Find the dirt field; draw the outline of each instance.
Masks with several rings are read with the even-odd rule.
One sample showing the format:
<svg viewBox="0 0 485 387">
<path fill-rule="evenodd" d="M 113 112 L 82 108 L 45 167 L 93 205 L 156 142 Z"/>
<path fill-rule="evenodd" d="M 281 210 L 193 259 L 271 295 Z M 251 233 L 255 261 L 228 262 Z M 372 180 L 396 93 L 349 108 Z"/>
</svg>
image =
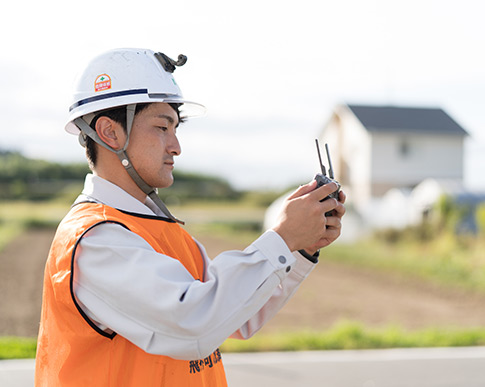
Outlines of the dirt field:
<svg viewBox="0 0 485 387">
<path fill-rule="evenodd" d="M 279 330 L 292 330 L 304 328 L 324 329 L 343 319 L 362 321 L 367 325 L 376 327 L 393 323 L 412 329 L 434 326 L 456 326 L 465 327 L 485 326 L 485 295 L 480 295 L 442 288 L 418 281 L 373 271 L 322 261 L 289 304 L 262 331 L 269 332 Z M 36 336 L 40 312 L 44 263 L 54 232 L 53 230 L 35 230 L 21 235 L 0 254 L 0 335 Z M 225 249 L 243 248 L 244 246 L 230 246 L 216 238 L 200 238 L 212 256 Z"/>
</svg>

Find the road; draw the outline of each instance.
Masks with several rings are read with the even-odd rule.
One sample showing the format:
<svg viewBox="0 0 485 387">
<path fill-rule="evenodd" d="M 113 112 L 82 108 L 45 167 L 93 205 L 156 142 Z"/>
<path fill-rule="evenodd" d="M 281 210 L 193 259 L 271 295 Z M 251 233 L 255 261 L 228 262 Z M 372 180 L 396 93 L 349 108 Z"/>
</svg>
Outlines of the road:
<svg viewBox="0 0 485 387">
<path fill-rule="evenodd" d="M 242 354 L 223 354 L 229 387 L 302 387 L 467 387 L 485 387 L 485 347 L 459 348 L 403 349 L 346 351 L 322 351 L 298 352 Z M 13 360 L 11 361 L 0 361 L 0 387 L 32 387 L 34 360 Z"/>
<path fill-rule="evenodd" d="M 243 354 L 226 354 L 224 358 L 230 387 L 293 387 L 297 386 L 314 387 L 463 387 L 485 387 L 485 347 L 470 348 L 404 349 L 352 351 L 326 351 L 283 353 Z"/>
</svg>

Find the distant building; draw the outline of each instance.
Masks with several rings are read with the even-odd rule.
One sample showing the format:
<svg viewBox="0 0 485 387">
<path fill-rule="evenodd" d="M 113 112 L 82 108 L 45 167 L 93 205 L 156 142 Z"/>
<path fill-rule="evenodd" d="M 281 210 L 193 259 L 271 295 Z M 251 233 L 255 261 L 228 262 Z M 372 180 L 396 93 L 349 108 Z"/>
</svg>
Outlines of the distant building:
<svg viewBox="0 0 485 387">
<path fill-rule="evenodd" d="M 474 213 L 480 204 L 485 202 L 485 192 L 469 192 L 464 186 L 464 140 L 468 134 L 456 121 L 440 108 L 428 108 L 383 106 L 337 105 L 319 137 L 321 145 L 328 142 L 336 179 L 341 183 L 347 195 L 347 212 L 343 220 L 344 226 L 340 242 L 350 242 L 370 234 L 375 229 L 390 228 L 401 229 L 407 226 L 418 224 L 431 213 L 434 206 L 443 195 L 450 197 L 455 203 L 468 205 L 469 211 L 457 226 L 457 232 L 477 232 Z M 282 202 L 281 197 L 269 207 L 265 219 L 265 227 L 273 224 Z"/>
<path fill-rule="evenodd" d="M 456 121 L 440 108 L 428 108 L 383 106 L 339 105 L 335 109 L 320 136 L 321 143 L 329 143 L 336 178 L 345 186 L 349 197 L 356 208 L 363 210 L 373 199 L 382 198 L 390 189 L 401 189 L 408 192 L 427 178 L 446 179 L 463 182 L 464 150 L 464 140 L 468 133 Z"/>
</svg>

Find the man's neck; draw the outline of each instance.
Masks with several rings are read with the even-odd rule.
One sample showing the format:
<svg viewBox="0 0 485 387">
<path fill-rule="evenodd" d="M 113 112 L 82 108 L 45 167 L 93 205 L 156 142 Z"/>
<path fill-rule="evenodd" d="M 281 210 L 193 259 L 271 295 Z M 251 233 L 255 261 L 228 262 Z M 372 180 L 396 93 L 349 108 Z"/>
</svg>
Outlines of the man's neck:
<svg viewBox="0 0 485 387">
<path fill-rule="evenodd" d="M 145 204 L 147 196 L 136 184 L 128 174 L 123 167 L 123 173 L 119 173 L 115 174 L 111 173 L 107 173 L 102 170 L 95 169 L 93 172 L 94 175 L 102 178 L 119 187 L 142 203 Z"/>
</svg>

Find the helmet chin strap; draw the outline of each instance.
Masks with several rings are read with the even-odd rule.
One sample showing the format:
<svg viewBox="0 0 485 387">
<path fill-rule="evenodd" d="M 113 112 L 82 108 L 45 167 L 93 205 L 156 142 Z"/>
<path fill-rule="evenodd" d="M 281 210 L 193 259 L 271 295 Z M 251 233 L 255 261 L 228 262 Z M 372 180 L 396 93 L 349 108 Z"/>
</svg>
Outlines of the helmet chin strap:
<svg viewBox="0 0 485 387">
<path fill-rule="evenodd" d="M 150 197 L 157 206 L 167 217 L 173 221 L 183 225 L 186 223 L 178 219 L 173 216 L 158 195 L 156 188 L 149 186 L 140 176 L 133 166 L 125 150 L 121 152 L 116 152 L 118 157 L 125 169 L 136 184 L 146 195 Z"/>
<path fill-rule="evenodd" d="M 126 151 L 128 145 L 135 114 L 136 104 L 131 104 L 126 106 L 127 112 L 127 138 L 123 148 L 118 150 L 111 147 L 101 140 L 96 131 L 88 125 L 88 124 L 84 119 L 80 118 L 75 119 L 74 122 L 81 130 L 80 137 L 80 142 L 82 146 L 85 142 L 83 135 L 87 135 L 98 144 L 115 153 L 118 157 L 122 165 L 135 183 L 157 206 L 162 212 L 166 216 L 173 221 L 183 225 L 186 223 L 174 217 L 160 198 L 157 193 L 156 188 L 150 186 L 143 180 L 133 166 Z"/>
</svg>

